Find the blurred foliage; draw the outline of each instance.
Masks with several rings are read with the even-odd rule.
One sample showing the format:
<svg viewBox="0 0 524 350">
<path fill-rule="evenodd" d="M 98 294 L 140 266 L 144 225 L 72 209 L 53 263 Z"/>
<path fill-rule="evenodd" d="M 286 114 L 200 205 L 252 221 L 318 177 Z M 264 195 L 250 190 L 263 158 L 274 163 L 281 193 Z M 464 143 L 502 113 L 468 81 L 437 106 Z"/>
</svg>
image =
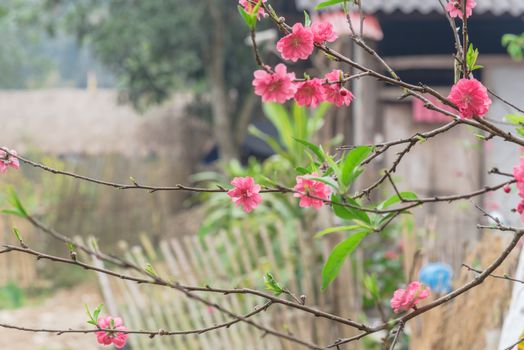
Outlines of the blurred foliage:
<svg viewBox="0 0 524 350">
<path fill-rule="evenodd" d="M 86 86 L 88 72 L 96 72 L 98 86 L 108 87 L 114 85 L 113 76 L 94 59 L 89 45 L 79 49 L 78 44 L 68 32 L 54 33 L 53 27 L 44 22 L 42 15 L 42 0 L 11 0 L 0 3 L 0 39 L 2 43 L 2 50 L 0 54 L 0 88 L 9 89 L 25 89 L 49 87 L 62 87 L 67 86 L 82 87 Z"/>
<path fill-rule="evenodd" d="M 389 305 L 389 301 L 395 290 L 406 281 L 403 266 L 403 251 L 400 242 L 401 233 L 406 230 L 410 232 L 414 229 L 411 217 L 406 216 L 400 222 L 387 227 L 380 235 L 380 239 L 370 240 L 365 246 L 365 257 L 363 265 L 363 269 L 367 274 L 363 279 L 364 290 L 363 301 L 364 308 L 374 308 L 379 302 L 386 310 L 390 310 Z"/>
<path fill-rule="evenodd" d="M 23 306 L 25 301 L 25 297 L 22 289 L 17 286 L 14 282 L 10 282 L 1 288 L 0 286 L 0 310 L 5 309 L 11 309 L 18 308 Z"/>
<path fill-rule="evenodd" d="M 8 2 L 3 2 L 0 6 L 0 40 L 2 43 L 2 50 L 0 50 L 0 87 L 8 89 L 18 89 L 30 87 L 40 87 L 47 77 L 52 67 L 52 62 L 48 59 L 36 54 L 40 47 L 43 34 L 34 28 L 24 26 L 20 24 L 31 20 L 31 13 L 25 5 L 25 1 L 19 0 L 13 0 Z"/>
<path fill-rule="evenodd" d="M 178 0 L 148 1 L 124 0 L 42 0 L 40 23 L 53 31 L 64 29 L 75 34 L 79 41 L 89 44 L 101 60 L 116 76 L 120 89 L 124 92 L 123 97 L 140 109 L 166 100 L 174 90 L 180 89 L 202 91 L 207 90 L 207 67 L 211 59 L 209 52 L 209 42 L 213 28 L 204 1 Z M 227 52 L 226 71 L 227 86 L 234 90 L 238 96 L 250 92 L 249 83 L 245 77 L 250 75 L 254 68 L 254 63 L 250 51 L 243 45 L 238 45 L 248 34 L 239 17 L 235 6 L 229 6 L 230 2 L 225 0 L 212 0 L 223 2 L 222 17 L 228 21 L 224 44 Z"/>
<path fill-rule="evenodd" d="M 508 53 L 511 57 L 513 59 L 517 61 L 521 61 L 524 57 L 524 33 L 519 35 L 513 34 L 507 34 L 503 35 L 502 40 L 502 45 L 507 48 Z"/>
<path fill-rule="evenodd" d="M 306 146 L 296 141 L 297 139 L 313 141 L 318 130 L 322 127 L 326 113 L 330 105 L 324 104 L 315 109 L 309 110 L 294 103 L 289 109 L 279 104 L 268 103 L 263 106 L 264 112 L 277 131 L 277 138 L 264 133 L 251 125 L 249 131 L 269 145 L 275 154 L 261 162 L 251 157 L 245 166 L 235 160 L 225 165 L 222 172 L 204 172 L 193 175 L 193 181 L 214 184 L 221 184 L 228 183 L 232 178 L 250 176 L 259 184 L 270 187 L 275 184 L 269 179 L 278 179 L 280 185 L 293 187 L 298 168 L 309 162 L 306 150 Z M 206 208 L 207 215 L 201 226 L 199 233 L 201 236 L 217 232 L 222 229 L 231 230 L 235 227 L 255 228 L 267 223 L 272 223 L 279 219 L 293 231 L 296 222 L 304 219 L 305 212 L 296 204 L 296 199 L 291 196 L 276 193 L 269 195 L 265 195 L 264 200 L 257 209 L 256 215 L 248 215 L 241 209 L 232 204 L 229 196 L 208 194 L 202 195 Z"/>
</svg>

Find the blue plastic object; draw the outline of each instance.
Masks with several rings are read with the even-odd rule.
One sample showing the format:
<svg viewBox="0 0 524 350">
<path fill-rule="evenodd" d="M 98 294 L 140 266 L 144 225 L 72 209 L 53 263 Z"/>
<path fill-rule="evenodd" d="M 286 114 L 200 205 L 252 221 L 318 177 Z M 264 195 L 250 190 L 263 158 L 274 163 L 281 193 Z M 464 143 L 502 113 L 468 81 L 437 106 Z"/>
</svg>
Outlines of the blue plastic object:
<svg viewBox="0 0 524 350">
<path fill-rule="evenodd" d="M 453 272 L 451 266 L 447 264 L 439 262 L 431 263 L 426 265 L 420 270 L 419 277 L 420 282 L 428 286 L 433 292 L 438 293 L 448 293 L 452 291 L 452 282 Z"/>
</svg>

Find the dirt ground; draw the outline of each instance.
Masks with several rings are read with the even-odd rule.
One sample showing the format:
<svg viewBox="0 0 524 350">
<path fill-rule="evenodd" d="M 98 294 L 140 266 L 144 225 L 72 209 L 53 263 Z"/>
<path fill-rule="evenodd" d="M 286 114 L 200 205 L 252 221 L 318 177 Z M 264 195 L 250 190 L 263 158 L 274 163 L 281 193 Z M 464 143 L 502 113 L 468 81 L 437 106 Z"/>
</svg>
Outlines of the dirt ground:
<svg viewBox="0 0 524 350">
<path fill-rule="evenodd" d="M 0 322 L 20 326 L 36 328 L 46 327 L 55 329 L 80 328 L 87 328 L 86 319 L 84 304 L 88 304 L 92 308 L 96 307 L 102 300 L 94 285 L 82 285 L 69 290 L 60 291 L 37 306 L 29 306 L 14 310 L 0 310 Z M 42 333 L 30 333 L 7 329 L 0 329 L 0 349 L 7 350 L 98 350 L 94 334 L 58 335 Z"/>
</svg>

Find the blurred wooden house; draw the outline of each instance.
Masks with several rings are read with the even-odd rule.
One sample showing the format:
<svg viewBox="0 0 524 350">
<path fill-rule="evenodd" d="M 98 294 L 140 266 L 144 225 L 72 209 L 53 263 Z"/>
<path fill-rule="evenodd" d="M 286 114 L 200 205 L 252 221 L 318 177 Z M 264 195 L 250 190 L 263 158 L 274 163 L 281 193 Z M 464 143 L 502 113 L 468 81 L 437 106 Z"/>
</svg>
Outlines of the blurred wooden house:
<svg viewBox="0 0 524 350">
<path fill-rule="evenodd" d="M 405 81 L 415 84 L 422 82 L 447 95 L 454 79 L 453 62 L 454 45 L 452 32 L 439 1 L 399 0 L 363 0 L 362 5 L 366 18 L 364 22 L 364 38 Z M 446 195 L 476 190 L 485 185 L 500 183 L 500 179 L 486 173 L 493 167 L 510 171 L 508 164 L 516 163 L 519 150 L 499 140 L 481 142 L 469 128 L 460 127 L 415 147 L 397 169 L 396 176 L 402 190 L 410 190 L 424 196 Z M 397 139 L 436 128 L 449 120 L 424 108 L 418 101 L 410 99 L 398 100 L 402 93 L 399 89 L 369 78 L 353 81 L 351 88 L 355 96 L 355 101 L 349 110 L 339 111 L 335 122 L 327 133 L 344 132 L 346 144 L 366 144 Z M 469 22 L 470 39 L 480 51 L 479 63 L 486 68 L 474 73 L 487 87 L 517 104 L 522 100 L 520 87 L 524 78 L 524 64 L 512 61 L 501 44 L 501 37 L 507 33 L 519 34 L 524 31 L 524 0 L 480 0 Z M 519 222 L 518 215 L 510 215 L 516 199 L 503 193 L 494 193 L 485 197 L 483 202 L 467 202 L 429 206 L 417 215 L 421 226 L 431 221 L 437 233 L 432 251 L 426 258 L 444 260 L 456 267 L 460 266 L 465 244 L 478 239 L 480 234 L 476 227 L 480 214 L 473 204 L 480 205 L 492 212 L 503 213 L 503 219 L 511 223 Z M 349 40 L 349 26 L 339 27 L 345 16 L 334 5 L 328 13 L 340 34 L 346 36 L 345 44 L 336 48 L 365 66 L 387 74 L 375 59 Z M 505 114 L 514 112 L 494 98 L 488 118 L 501 122 Z M 314 7 L 320 0 L 295 0 L 298 10 L 309 10 L 315 18 Z M 374 171 L 390 167 L 396 155 L 394 150 L 380 160 Z"/>
</svg>

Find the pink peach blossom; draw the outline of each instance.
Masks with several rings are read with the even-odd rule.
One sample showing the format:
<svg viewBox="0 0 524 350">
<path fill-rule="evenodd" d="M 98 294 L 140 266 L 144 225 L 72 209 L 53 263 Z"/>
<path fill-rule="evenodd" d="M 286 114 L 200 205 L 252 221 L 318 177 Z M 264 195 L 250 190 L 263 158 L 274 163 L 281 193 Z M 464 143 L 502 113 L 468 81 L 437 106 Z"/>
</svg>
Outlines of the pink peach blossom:
<svg viewBox="0 0 524 350">
<path fill-rule="evenodd" d="M 314 43 L 321 44 L 325 42 L 334 42 L 338 37 L 334 30 L 334 28 L 332 24 L 328 22 L 316 22 L 312 24 L 311 29 L 313 33 L 314 37 Z"/>
<path fill-rule="evenodd" d="M 485 115 L 488 111 L 492 102 L 489 97 L 486 87 L 482 85 L 482 83 L 475 79 L 460 79 L 451 89 L 448 99 L 456 105 L 459 109 L 461 117 L 464 118 L 481 117 Z"/>
<path fill-rule="evenodd" d="M 293 81 L 295 78 L 295 73 L 287 73 L 287 67 L 283 64 L 278 64 L 275 68 L 275 73 L 270 73 L 264 70 L 258 70 L 254 72 L 254 79 L 252 83 L 255 89 L 255 94 L 256 94 L 262 97 L 263 102 L 272 102 L 283 103 L 292 98 L 293 98 L 296 92 L 297 88 Z"/>
<path fill-rule="evenodd" d="M 17 152 L 15 150 L 11 150 L 6 147 L 2 147 L 1 149 L 0 147 L 0 173 L 4 173 L 7 172 L 8 168 L 10 167 L 16 170 L 20 168 L 20 166 L 19 159 L 15 156 L 17 156 Z M 9 152 L 10 154 L 6 153 Z"/>
<path fill-rule="evenodd" d="M 516 186 L 518 190 L 518 193 L 521 199 L 521 200 L 516 209 L 517 211 L 521 216 L 522 221 L 524 221 L 524 157 L 520 157 L 520 163 L 516 166 L 514 167 L 513 171 L 513 175 L 516 181 Z"/>
<path fill-rule="evenodd" d="M 233 202 L 238 206 L 242 206 L 244 211 L 248 213 L 255 209 L 262 201 L 262 198 L 259 193 L 261 189 L 261 186 L 256 184 L 252 177 L 235 177 L 231 182 L 231 184 L 236 187 L 226 193 L 232 198 Z"/>
<path fill-rule="evenodd" d="M 310 79 L 303 82 L 296 83 L 297 91 L 294 97 L 297 103 L 302 106 L 313 107 L 317 107 L 324 99 L 324 89 L 322 80 L 317 78 L 313 78 L 315 79 Z"/>
<path fill-rule="evenodd" d="M 463 16 L 462 6 L 464 2 L 465 1 L 466 1 L 466 17 L 468 18 L 472 15 L 473 11 L 473 8 L 477 5 L 475 0 L 451 0 L 446 4 L 446 9 L 450 16 L 453 18 L 459 17 L 461 20 Z"/>
<path fill-rule="evenodd" d="M 517 182 L 517 188 L 519 191 L 519 196 L 524 199 L 524 157 L 520 157 L 520 163 L 516 166 L 514 167 L 513 171 L 513 175 L 515 179 Z"/>
<path fill-rule="evenodd" d="M 520 214 L 522 222 L 523 220 L 524 222 L 524 200 L 521 200 L 518 205 L 516 209 L 516 211 Z"/>
<path fill-rule="evenodd" d="M 128 329 L 124 326 L 121 318 L 117 317 L 114 318 L 110 316 L 105 317 L 100 317 L 97 322 L 99 327 L 102 331 L 95 332 L 97 339 L 97 343 L 104 345 L 109 345 L 114 344 L 116 348 L 120 349 L 124 347 L 126 343 L 128 337 L 128 333 L 112 332 L 107 332 L 102 330 L 112 330 L 127 331 Z"/>
<path fill-rule="evenodd" d="M 313 207 L 317 209 L 321 208 L 324 204 L 324 201 L 329 199 L 331 192 L 330 187 L 322 182 L 316 180 L 310 179 L 313 177 L 318 177 L 317 173 L 313 173 L 308 175 L 296 177 L 296 184 L 294 187 L 295 192 L 294 197 L 300 198 L 299 207 Z"/>
<path fill-rule="evenodd" d="M 340 83 L 332 83 L 340 80 L 340 77 L 344 74 L 339 70 L 333 70 L 333 71 L 325 75 L 326 82 L 330 83 L 324 85 L 324 97 L 326 101 L 333 103 L 338 107 L 340 107 L 343 105 L 349 106 L 354 98 L 353 94 L 348 90 L 342 87 Z"/>
<path fill-rule="evenodd" d="M 244 7 L 244 8 L 247 13 L 251 13 L 258 2 L 258 0 L 239 0 L 239 4 Z M 258 11 L 257 16 L 258 19 L 265 15 L 265 11 L 263 7 L 261 6 Z M 266 2 L 268 0 L 263 0 L 263 2 Z"/>
<path fill-rule="evenodd" d="M 298 61 L 300 59 L 307 60 L 314 50 L 314 35 L 310 27 L 305 27 L 300 23 L 296 23 L 292 28 L 292 32 L 279 40 L 276 46 L 278 50 L 284 59 L 294 62 Z"/>
<path fill-rule="evenodd" d="M 390 302 L 390 304 L 395 313 L 402 311 L 409 311 L 410 309 L 415 307 L 418 302 L 422 300 L 427 298 L 430 294 L 430 290 L 418 281 L 414 281 L 409 284 L 406 289 L 397 289 L 394 294 Z"/>
</svg>

